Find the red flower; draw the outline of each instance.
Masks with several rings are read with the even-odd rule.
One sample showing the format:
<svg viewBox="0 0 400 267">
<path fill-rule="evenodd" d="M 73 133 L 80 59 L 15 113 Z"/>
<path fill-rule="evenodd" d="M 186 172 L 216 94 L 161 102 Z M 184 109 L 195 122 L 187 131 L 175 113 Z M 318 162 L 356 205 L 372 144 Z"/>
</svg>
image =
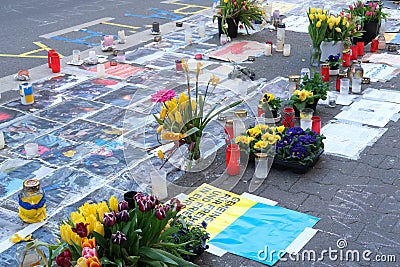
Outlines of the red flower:
<svg viewBox="0 0 400 267">
<path fill-rule="evenodd" d="M 62 252 L 56 257 L 56 262 L 58 266 L 63 267 L 71 267 L 72 263 L 72 254 L 70 250 L 67 249 Z"/>
<path fill-rule="evenodd" d="M 88 224 L 82 223 L 78 223 L 77 225 L 76 223 L 76 228 L 71 228 L 72 231 L 80 236 L 81 238 L 86 237 L 87 237 L 88 234 L 87 227 Z"/>
</svg>

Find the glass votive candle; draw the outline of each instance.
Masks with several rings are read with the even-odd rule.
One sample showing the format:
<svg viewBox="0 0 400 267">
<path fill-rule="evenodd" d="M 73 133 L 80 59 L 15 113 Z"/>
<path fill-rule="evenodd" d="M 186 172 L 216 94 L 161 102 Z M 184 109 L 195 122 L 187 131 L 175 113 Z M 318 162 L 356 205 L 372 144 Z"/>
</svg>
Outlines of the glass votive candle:
<svg viewBox="0 0 400 267">
<path fill-rule="evenodd" d="M 206 26 L 204 21 L 203 21 L 199 23 L 198 32 L 199 36 L 202 38 L 204 38 L 206 34 Z"/>
<path fill-rule="evenodd" d="M 270 165 L 269 167 L 268 160 L 268 154 L 266 153 L 255 153 L 255 171 L 254 176 L 259 179 L 264 179 L 268 176 Z"/>
<path fill-rule="evenodd" d="M 314 116 L 311 118 L 312 124 L 312 128 L 310 128 L 318 134 L 320 134 L 321 126 L 321 118 L 318 116 Z"/>
<path fill-rule="evenodd" d="M 340 81 L 340 94 L 343 94 L 344 95 L 349 93 L 349 79 L 347 78 L 342 78 Z"/>
<path fill-rule="evenodd" d="M 287 57 L 290 56 L 291 46 L 290 44 L 284 44 L 283 51 L 283 56 Z"/>
<path fill-rule="evenodd" d="M 117 53 L 117 62 L 122 63 L 126 62 L 125 61 L 125 52 L 123 50 L 119 50 Z"/>
<path fill-rule="evenodd" d="M 358 53 L 358 49 L 357 46 L 351 46 L 350 49 L 351 49 L 351 53 L 350 60 L 357 60 L 358 55 L 357 51 Z"/>
<path fill-rule="evenodd" d="M 228 175 L 234 176 L 239 174 L 240 172 L 240 150 L 239 145 L 235 144 L 228 144 L 226 150 L 226 170 Z"/>
<path fill-rule="evenodd" d="M 104 78 L 105 76 L 105 68 L 104 64 L 98 64 L 97 67 L 97 76 L 100 78 Z"/>
<path fill-rule="evenodd" d="M 37 143 L 28 143 L 24 145 L 25 154 L 27 158 L 33 158 L 38 156 L 39 154 L 39 148 Z"/>
<path fill-rule="evenodd" d="M 73 64 L 79 64 L 80 60 L 80 50 L 73 50 Z"/>
<path fill-rule="evenodd" d="M 359 94 L 361 93 L 361 90 L 362 78 L 356 77 L 353 76 L 352 81 L 352 93 Z"/>
<path fill-rule="evenodd" d="M 333 108 L 336 107 L 336 101 L 338 96 L 336 95 L 338 94 L 336 94 L 330 93 L 332 94 L 328 94 L 328 106 Z"/>
<path fill-rule="evenodd" d="M 265 55 L 268 56 L 272 56 L 272 45 L 268 43 L 266 43 L 265 48 Z"/>
<path fill-rule="evenodd" d="M 365 53 L 364 48 L 364 42 L 357 42 L 356 44 L 357 48 L 357 52 L 358 56 L 364 56 L 364 51 Z"/>
<path fill-rule="evenodd" d="M 286 127 L 290 128 L 294 127 L 295 117 L 295 112 L 293 108 L 289 107 L 285 107 L 283 110 L 282 117 L 282 125 L 284 125 Z"/>
<path fill-rule="evenodd" d="M 305 108 L 300 111 L 300 127 L 304 130 L 313 128 L 312 127 L 312 118 L 314 111 L 314 110 L 309 108 Z"/>
<path fill-rule="evenodd" d="M 221 34 L 220 37 L 220 45 L 225 45 L 226 44 L 228 39 L 227 40 L 227 35 L 225 34 Z"/>
<path fill-rule="evenodd" d="M 165 199 L 168 197 L 167 186 L 166 175 L 167 175 L 165 171 L 161 170 L 155 170 L 151 172 L 150 173 L 151 182 L 152 188 L 152 194 L 156 196 L 160 199 Z"/>
</svg>

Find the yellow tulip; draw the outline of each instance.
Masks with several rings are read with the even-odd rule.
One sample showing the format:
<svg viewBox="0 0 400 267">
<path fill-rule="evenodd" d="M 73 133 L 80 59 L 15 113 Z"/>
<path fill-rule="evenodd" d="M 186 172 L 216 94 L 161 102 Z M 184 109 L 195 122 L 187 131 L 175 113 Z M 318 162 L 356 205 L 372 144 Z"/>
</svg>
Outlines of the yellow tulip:
<svg viewBox="0 0 400 267">
<path fill-rule="evenodd" d="M 162 150 L 158 150 L 157 155 L 160 159 L 164 159 L 165 156 Z"/>
<path fill-rule="evenodd" d="M 228 0 L 224 0 L 224 3 L 228 3 L 230 1 Z"/>
<path fill-rule="evenodd" d="M 336 27 L 335 30 L 336 32 L 341 33 L 341 29 L 338 27 Z"/>
<path fill-rule="evenodd" d="M 110 212 L 108 205 L 104 201 L 99 203 L 98 204 L 96 208 L 98 216 L 102 221 L 102 219 L 104 214 Z"/>
<path fill-rule="evenodd" d="M 70 217 L 73 223 L 76 224 L 81 222 L 85 222 L 85 218 L 83 217 L 81 213 L 77 212 L 72 212 L 70 215 Z"/>
<path fill-rule="evenodd" d="M 158 133 L 160 133 L 163 129 L 163 125 L 162 125 L 158 126 L 158 127 L 156 131 Z"/>
<path fill-rule="evenodd" d="M 83 257 L 80 257 L 77 261 L 77 263 L 75 267 L 88 267 L 87 263 L 87 259 Z"/>
<path fill-rule="evenodd" d="M 334 23 L 328 23 L 329 29 L 332 30 L 334 25 Z"/>
<path fill-rule="evenodd" d="M 177 123 L 181 123 L 182 121 L 182 117 L 179 111 L 176 111 L 175 114 L 175 119 Z"/>
<path fill-rule="evenodd" d="M 316 8 L 311 8 L 310 11 L 311 14 L 315 14 L 316 12 Z"/>
<path fill-rule="evenodd" d="M 320 20 L 316 23 L 316 27 L 318 28 L 322 27 L 321 26 L 322 21 Z"/>
<path fill-rule="evenodd" d="M 115 196 L 111 196 L 109 200 L 109 204 L 110 208 L 114 211 L 118 211 L 118 201 L 116 197 Z"/>
<path fill-rule="evenodd" d="M 349 28 L 350 27 L 350 23 L 348 21 L 346 24 L 346 28 Z"/>
<path fill-rule="evenodd" d="M 197 104 L 195 100 L 192 100 L 191 104 L 193 112 L 195 109 L 196 111 L 197 105 Z"/>
<path fill-rule="evenodd" d="M 160 118 L 161 120 L 165 119 L 167 112 L 166 108 L 163 107 L 160 113 Z"/>
<path fill-rule="evenodd" d="M 309 14 L 309 18 L 312 22 L 315 18 L 314 14 Z"/>
<path fill-rule="evenodd" d="M 94 230 L 95 225 L 97 221 L 97 217 L 95 215 L 91 214 L 92 215 L 88 215 L 90 216 L 86 218 L 86 223 L 88 223 L 87 227 L 88 233 L 92 233 Z"/>
<path fill-rule="evenodd" d="M 322 9 L 320 8 L 318 8 L 317 11 L 318 14 L 322 14 Z"/>
<path fill-rule="evenodd" d="M 71 240 L 73 243 L 79 245 L 77 244 L 81 244 L 82 240 L 82 238 L 77 234 L 73 232 L 71 234 Z"/>
<path fill-rule="evenodd" d="M 104 226 L 101 222 L 97 221 L 94 228 L 94 232 L 96 232 L 103 236 L 104 236 Z"/>
<path fill-rule="evenodd" d="M 91 214 L 96 214 L 97 206 L 96 204 L 90 204 L 86 202 L 85 204 L 78 208 L 79 212 L 85 217 L 87 217 Z"/>
<path fill-rule="evenodd" d="M 327 18 L 328 17 L 324 14 L 322 14 L 321 16 L 320 14 L 320 19 L 321 21 L 325 21 Z"/>
<path fill-rule="evenodd" d="M 60 227 L 60 235 L 61 239 L 70 245 L 72 244 L 71 237 L 71 233 L 73 233 L 70 226 L 65 224 L 62 224 Z"/>
</svg>

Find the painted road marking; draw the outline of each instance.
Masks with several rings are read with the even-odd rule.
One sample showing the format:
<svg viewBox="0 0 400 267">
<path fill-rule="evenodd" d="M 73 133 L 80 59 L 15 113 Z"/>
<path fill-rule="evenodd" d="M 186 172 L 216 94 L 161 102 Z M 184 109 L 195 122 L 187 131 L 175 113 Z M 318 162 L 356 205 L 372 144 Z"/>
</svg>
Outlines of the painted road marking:
<svg viewBox="0 0 400 267">
<path fill-rule="evenodd" d="M 150 10 L 154 11 L 157 13 L 148 16 L 140 14 L 133 14 L 127 13 L 129 14 L 124 14 L 124 16 L 132 17 L 147 18 L 163 19 L 172 20 L 179 20 L 183 18 L 185 16 L 175 14 L 170 12 L 166 11 L 156 8 L 150 8 Z"/>
<path fill-rule="evenodd" d="M 131 29 L 134 29 L 129 32 L 136 33 L 136 29 L 142 28 L 137 26 L 132 26 L 128 25 L 115 23 L 107 22 L 101 22 L 100 24 L 115 26 L 120 27 Z"/>
<path fill-rule="evenodd" d="M 80 38 L 74 39 L 64 38 L 66 37 L 55 36 L 51 37 L 51 39 L 63 41 L 71 43 L 75 43 L 80 44 L 91 46 L 99 46 L 100 44 L 100 40 L 103 38 L 99 38 L 99 41 L 96 43 L 94 43 L 86 41 L 88 39 L 95 37 L 102 37 L 109 34 L 105 34 L 101 32 L 98 32 L 86 29 L 80 29 L 77 31 L 81 32 L 88 33 L 88 35 Z M 112 35 L 114 38 L 118 38 L 116 35 Z"/>
<path fill-rule="evenodd" d="M 173 12 L 177 14 L 189 15 L 193 15 L 198 14 L 200 13 L 211 9 L 211 7 L 196 5 L 180 3 L 176 3 L 174 2 L 169 4 L 173 4 L 183 6 L 183 7 L 176 9 Z M 189 9 L 193 9 L 191 8 L 200 9 L 197 11 L 189 11 L 183 12 L 183 10 Z"/>
<path fill-rule="evenodd" d="M 47 58 L 47 55 L 42 56 L 36 55 L 32 55 L 32 54 L 44 51 L 48 51 L 53 49 L 45 45 L 40 42 L 34 42 L 32 43 L 41 48 L 33 50 L 24 53 L 18 54 L 0 54 L 0 57 L 7 57 L 26 58 Z M 58 53 L 60 56 L 61 59 L 63 56 L 62 54 Z"/>
<path fill-rule="evenodd" d="M 100 19 L 94 20 L 90 22 L 85 23 L 71 27 L 67 28 L 57 31 L 39 36 L 40 37 L 44 38 L 49 39 L 53 37 L 65 34 L 71 32 L 75 31 L 78 29 L 82 29 L 99 24 L 103 22 L 109 21 L 115 19 L 110 17 L 106 17 Z"/>
</svg>

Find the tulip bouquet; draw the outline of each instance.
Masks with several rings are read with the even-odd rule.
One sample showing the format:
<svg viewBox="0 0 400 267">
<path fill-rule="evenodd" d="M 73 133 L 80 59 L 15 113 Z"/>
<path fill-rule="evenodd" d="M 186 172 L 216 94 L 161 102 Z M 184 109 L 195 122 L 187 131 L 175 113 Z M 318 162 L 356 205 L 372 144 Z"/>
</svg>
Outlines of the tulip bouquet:
<svg viewBox="0 0 400 267">
<path fill-rule="evenodd" d="M 235 141 L 242 149 L 246 150 L 250 150 L 250 153 L 270 153 L 274 150 L 274 146 L 277 141 L 281 140 L 281 134 L 285 128 L 284 126 L 273 127 L 263 124 L 258 124 L 250 128 L 246 131 L 246 135 L 241 135 L 236 137 Z"/>
<path fill-rule="evenodd" d="M 51 266 L 54 255 L 57 266 L 68 267 L 133 266 L 197 266 L 183 258 L 195 256 L 203 252 L 206 248 L 205 242 L 209 238 L 208 233 L 204 230 L 205 226 L 188 226 L 183 218 L 177 214 L 183 206 L 177 199 L 171 199 L 168 204 L 160 204 L 155 196 L 137 193 L 134 198 L 134 205 L 133 209 L 125 200 L 119 202 L 115 197 L 111 197 L 108 203 L 102 202 L 95 204 L 86 203 L 75 212 L 71 213 L 69 218 L 60 226 L 60 236 L 62 240 L 58 245 L 51 245 L 36 241 L 29 243 L 26 249 L 45 245 L 49 251 L 49 261 L 45 261 L 45 266 Z"/>
<path fill-rule="evenodd" d="M 190 73 L 187 61 L 182 60 L 182 65 L 186 75 L 187 81 L 187 92 L 179 94 L 179 97 L 175 97 L 175 92 L 172 90 L 161 90 L 151 96 L 151 101 L 156 102 L 161 104 L 161 109 L 158 115 L 153 115 L 160 126 L 157 129 L 157 133 L 159 133 L 162 140 L 175 143 L 174 148 L 170 151 L 170 155 L 178 148 L 182 145 L 187 144 L 189 149 L 189 163 L 188 168 L 190 168 L 192 161 L 200 158 L 200 144 L 202 135 L 204 129 L 211 120 L 219 114 L 243 102 L 240 100 L 225 106 L 222 105 L 226 98 L 224 98 L 213 105 L 209 111 L 205 110 L 209 94 L 213 93 L 219 81 L 214 75 L 208 81 L 204 94 L 199 94 L 199 84 L 198 80 L 202 64 L 198 61 L 195 73 L 196 78 L 195 89 L 191 91 L 190 78 Z M 158 150 L 158 156 L 164 160 L 164 151 Z M 163 165 L 169 159 L 167 158 Z"/>
<path fill-rule="evenodd" d="M 358 0 L 348 7 L 350 8 L 343 10 L 346 12 L 357 18 L 362 27 L 365 22 L 376 22 L 380 25 L 382 20 L 387 18 L 387 13 L 383 12 L 382 9 L 382 5 L 383 5 L 381 1 L 368 1 L 368 2 L 364 4 L 361 0 Z"/>
<path fill-rule="evenodd" d="M 327 10 L 323 10 L 319 8 L 318 9 L 314 8 L 309 8 L 309 10 L 307 13 L 309 19 L 309 23 L 308 30 L 310 36 L 314 47 L 319 47 L 322 41 L 324 41 L 326 33 L 328 26 L 327 20 L 329 16 L 329 14 Z"/>
<path fill-rule="evenodd" d="M 362 36 L 362 32 L 358 28 L 357 19 L 355 16 L 351 16 L 351 14 L 345 14 L 344 12 L 340 12 L 337 16 L 332 14 L 328 17 L 327 22 L 328 26 L 326 30 L 325 41 L 332 41 L 336 42 L 340 41 L 344 41 L 346 46 L 350 46 L 350 37 L 358 37 Z"/>
</svg>

